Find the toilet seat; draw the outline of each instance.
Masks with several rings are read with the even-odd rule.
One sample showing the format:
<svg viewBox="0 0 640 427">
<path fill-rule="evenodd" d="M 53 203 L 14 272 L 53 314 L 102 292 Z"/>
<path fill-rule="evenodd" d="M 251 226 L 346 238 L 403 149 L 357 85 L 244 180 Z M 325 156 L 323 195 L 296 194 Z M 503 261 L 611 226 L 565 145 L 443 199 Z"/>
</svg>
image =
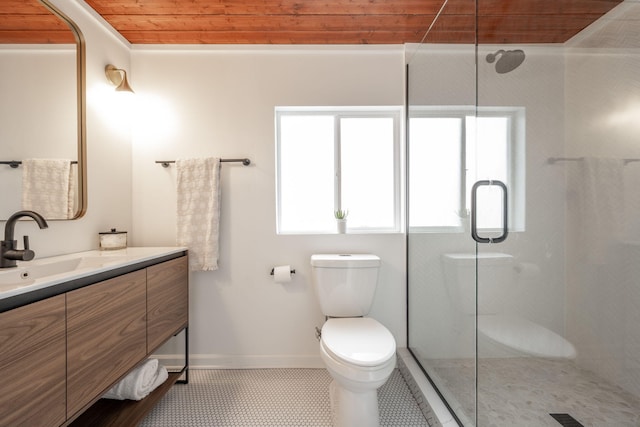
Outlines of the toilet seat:
<svg viewBox="0 0 640 427">
<path fill-rule="evenodd" d="M 396 343 L 391 333 L 381 324 L 374 319 L 364 317 L 360 318 L 332 318 L 327 320 L 322 328 L 322 340 L 324 349 L 333 357 L 356 366 L 369 367 L 377 366 L 385 363 L 395 355 Z"/>
<path fill-rule="evenodd" d="M 552 358 L 563 358 L 572 359 L 576 357 L 575 347 L 563 337 L 544 327 L 519 317 L 503 315 L 478 315 L 478 331 L 490 339 L 507 347 L 532 356 Z"/>
</svg>

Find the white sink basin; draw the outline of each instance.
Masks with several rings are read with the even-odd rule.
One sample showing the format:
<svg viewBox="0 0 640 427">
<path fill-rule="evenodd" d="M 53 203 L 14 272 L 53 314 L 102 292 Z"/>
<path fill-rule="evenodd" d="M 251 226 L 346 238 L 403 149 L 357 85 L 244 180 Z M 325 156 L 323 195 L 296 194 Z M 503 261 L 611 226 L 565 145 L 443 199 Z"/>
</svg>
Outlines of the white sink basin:
<svg viewBox="0 0 640 427">
<path fill-rule="evenodd" d="M 33 283 L 37 280 L 85 269 L 95 269 L 119 263 L 127 260 L 127 256 L 90 256 L 86 257 L 75 257 L 53 261 L 45 259 L 40 262 L 22 262 L 18 267 L 0 270 L 0 290 L 10 288 L 27 286 Z"/>
<path fill-rule="evenodd" d="M 94 269 L 125 262 L 132 257 L 113 255 L 98 255 L 96 256 L 82 256 L 52 261 L 44 259 L 39 262 L 27 263 L 21 263 L 19 269 L 24 271 L 21 275 L 35 280 L 50 276 L 71 272 L 84 269 Z"/>
<path fill-rule="evenodd" d="M 0 290 L 16 288 L 17 287 L 27 286 L 33 283 L 36 280 L 25 275 L 25 269 L 21 268 L 13 268 L 0 271 Z"/>
<path fill-rule="evenodd" d="M 28 276 L 33 279 L 38 279 L 75 270 L 79 267 L 81 259 L 79 258 L 71 258 L 68 259 L 44 263 L 41 264 L 21 265 L 21 268 L 25 269 Z"/>
<path fill-rule="evenodd" d="M 10 288 L 27 286 L 35 282 L 36 280 L 76 270 L 79 266 L 81 262 L 81 258 L 71 258 L 52 262 L 43 263 L 39 264 L 35 263 L 31 264 L 23 263 L 17 267 L 0 270 L 0 290 Z"/>
<path fill-rule="evenodd" d="M 5 298 L 81 278 L 133 264 L 186 250 L 184 247 L 176 247 L 138 248 L 134 247 L 115 251 L 89 251 L 38 259 L 26 262 L 19 261 L 17 267 L 0 269 L 0 300 Z"/>
</svg>

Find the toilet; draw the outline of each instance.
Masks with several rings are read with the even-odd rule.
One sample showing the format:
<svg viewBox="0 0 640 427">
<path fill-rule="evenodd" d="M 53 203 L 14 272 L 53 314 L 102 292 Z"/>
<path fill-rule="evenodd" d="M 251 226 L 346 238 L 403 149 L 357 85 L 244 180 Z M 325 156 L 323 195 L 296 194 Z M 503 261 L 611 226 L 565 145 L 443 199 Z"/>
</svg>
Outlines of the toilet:
<svg viewBox="0 0 640 427">
<path fill-rule="evenodd" d="M 320 347 L 320 355 L 333 380 L 330 385 L 330 397 L 333 423 L 334 427 L 349 427 L 353 426 L 370 427 L 379 426 L 379 416 L 377 396 L 377 389 L 385 383 L 395 368 L 395 359 L 396 344 L 392 335 L 384 326 L 374 319 L 366 316 L 369 312 L 374 298 L 380 262 L 380 258 L 374 255 L 364 254 L 321 254 L 311 256 L 312 276 L 313 286 L 323 314 L 328 317 L 321 330 Z"/>
<path fill-rule="evenodd" d="M 576 357 L 575 347 L 560 335 L 540 325 L 516 315 L 504 315 L 505 309 L 514 298 L 516 279 L 512 256 L 504 253 L 461 254 L 442 254 L 442 261 L 447 288 L 455 306 L 460 307 L 464 315 L 475 315 L 476 311 L 475 291 L 476 275 L 476 257 L 478 261 L 477 270 L 478 286 L 477 317 L 478 345 L 484 357 L 520 357 L 527 356 L 564 359 L 572 359 Z"/>
</svg>

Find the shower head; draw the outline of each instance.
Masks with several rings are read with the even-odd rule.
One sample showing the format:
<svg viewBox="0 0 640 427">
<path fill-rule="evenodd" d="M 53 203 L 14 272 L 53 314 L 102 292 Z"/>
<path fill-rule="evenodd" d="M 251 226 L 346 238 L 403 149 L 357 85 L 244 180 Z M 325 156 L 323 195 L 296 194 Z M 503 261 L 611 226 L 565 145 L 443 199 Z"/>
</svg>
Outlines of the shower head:
<svg viewBox="0 0 640 427">
<path fill-rule="evenodd" d="M 495 68 L 497 73 L 502 74 L 507 73 L 514 70 L 524 62 L 525 58 L 525 54 L 523 50 L 517 49 L 519 50 L 499 50 L 495 53 L 491 53 L 486 56 L 486 60 L 488 63 L 492 63 L 496 61 L 496 57 L 500 56 L 496 63 Z"/>
</svg>

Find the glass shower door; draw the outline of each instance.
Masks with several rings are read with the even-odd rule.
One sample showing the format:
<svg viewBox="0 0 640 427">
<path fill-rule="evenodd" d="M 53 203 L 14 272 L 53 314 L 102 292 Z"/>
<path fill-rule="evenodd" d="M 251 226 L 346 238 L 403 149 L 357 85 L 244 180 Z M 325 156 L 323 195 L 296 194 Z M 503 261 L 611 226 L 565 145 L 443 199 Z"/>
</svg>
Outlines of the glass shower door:
<svg viewBox="0 0 640 427">
<path fill-rule="evenodd" d="M 479 171 L 486 167 L 486 162 L 505 165 L 501 171 L 479 172 L 477 180 L 501 180 L 507 188 L 508 238 L 502 242 L 478 243 L 477 270 L 477 426 L 639 426 L 640 422 L 640 288 L 638 261 L 640 234 L 638 183 L 640 178 L 640 128 L 637 124 L 640 89 L 637 71 L 640 64 L 640 21 L 628 18 L 640 15 L 640 2 L 624 2 L 589 27 L 558 42 L 530 44 L 508 28 L 519 18 L 520 28 L 555 28 L 551 15 L 544 23 L 503 12 L 507 18 L 491 20 L 495 33 L 510 34 L 495 43 L 488 32 L 478 32 L 476 146 L 473 162 Z M 485 195 L 478 195 L 477 207 L 485 210 L 479 234 L 483 236 L 499 232 L 500 190 L 484 185 Z M 584 12 L 587 1 L 563 2 L 563 13 L 576 16 Z M 478 0 L 478 29 L 487 30 L 482 11 L 490 11 L 494 1 Z M 501 118 L 502 122 L 482 123 L 487 117 Z"/>
<path fill-rule="evenodd" d="M 640 226 L 640 125 L 640 81 L 637 74 L 640 67 L 640 1 L 590 2 L 579 0 L 545 3 L 545 16 L 531 12 L 540 2 L 501 2 L 499 9 L 494 1 L 457 2 L 444 0 L 441 13 L 431 29 L 445 28 L 447 14 L 469 16 L 475 27 L 471 38 L 445 45 L 437 32 L 428 32 L 423 43 L 408 51 L 408 310 L 409 348 L 463 426 L 640 426 Z M 573 34 L 554 32 L 565 19 L 586 24 Z M 536 36 L 527 41 L 522 34 Z"/>
<path fill-rule="evenodd" d="M 476 244 L 470 237 L 470 215 L 466 176 L 467 163 L 466 148 L 472 135 L 469 126 L 475 114 L 475 38 L 472 28 L 460 44 L 442 44 L 439 29 L 445 29 L 448 16 L 465 15 L 470 23 L 474 23 L 475 5 L 471 2 L 456 2 L 443 0 L 439 16 L 421 44 L 408 48 L 407 166 L 408 170 L 408 318 L 409 348 L 461 423 L 470 426 L 475 424 L 476 403 L 475 260 Z M 454 268 L 456 261 L 461 261 L 466 268 L 459 276 Z M 452 90 L 452 84 L 457 85 L 457 90 Z"/>
</svg>

